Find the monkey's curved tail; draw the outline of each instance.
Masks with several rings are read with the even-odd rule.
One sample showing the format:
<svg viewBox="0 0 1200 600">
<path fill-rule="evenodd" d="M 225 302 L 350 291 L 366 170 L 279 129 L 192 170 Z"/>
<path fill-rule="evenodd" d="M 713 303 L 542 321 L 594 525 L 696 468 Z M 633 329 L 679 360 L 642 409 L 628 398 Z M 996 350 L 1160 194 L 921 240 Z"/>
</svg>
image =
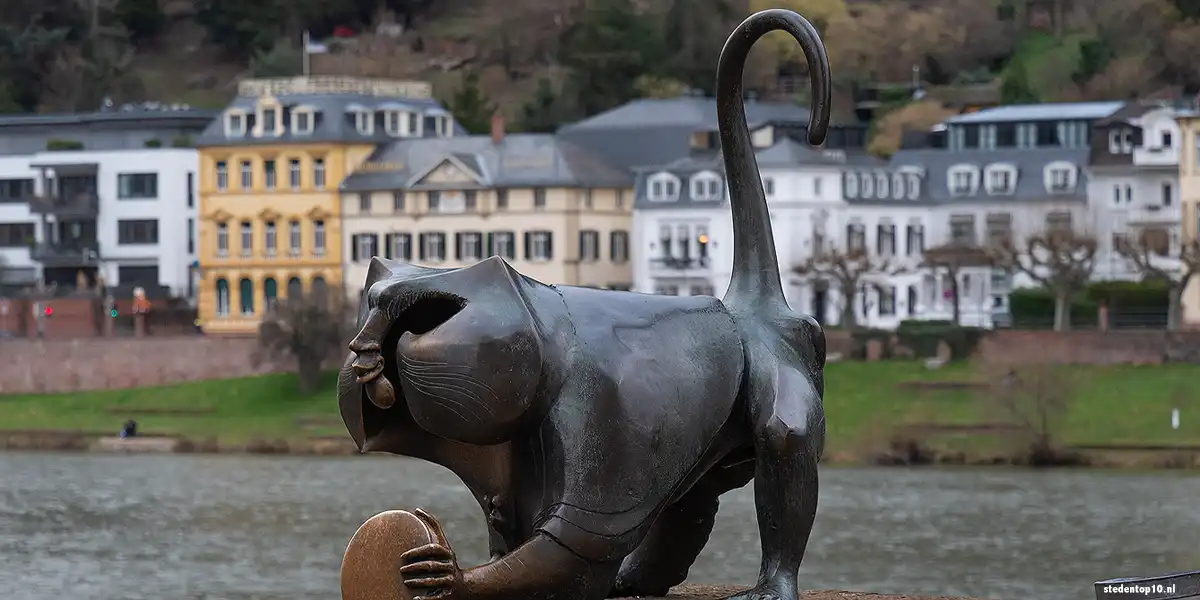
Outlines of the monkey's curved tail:
<svg viewBox="0 0 1200 600">
<path fill-rule="evenodd" d="M 799 14 L 788 10 L 772 9 L 753 14 L 740 24 L 729 37 L 721 52 L 717 71 L 716 94 L 719 133 L 732 205 L 734 250 L 731 284 L 723 300 L 728 305 L 762 304 L 786 305 L 767 204 L 746 117 L 742 83 L 745 62 L 754 43 L 765 34 L 777 30 L 785 30 L 798 41 L 806 57 L 812 91 L 808 135 L 809 144 L 816 146 L 823 143 L 829 126 L 831 83 L 830 69 L 824 45 L 812 24 Z"/>
</svg>

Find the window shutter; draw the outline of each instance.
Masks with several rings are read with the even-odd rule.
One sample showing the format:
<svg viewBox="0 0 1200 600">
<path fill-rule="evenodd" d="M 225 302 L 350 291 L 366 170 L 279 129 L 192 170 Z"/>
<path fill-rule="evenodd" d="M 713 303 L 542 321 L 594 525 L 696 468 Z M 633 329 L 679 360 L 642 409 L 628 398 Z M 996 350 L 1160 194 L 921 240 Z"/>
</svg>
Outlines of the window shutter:
<svg viewBox="0 0 1200 600">
<path fill-rule="evenodd" d="M 379 255 L 378 248 L 379 238 L 377 234 L 370 234 L 370 250 L 371 256 L 367 258 L 373 258 Z"/>
<path fill-rule="evenodd" d="M 455 256 L 456 260 L 463 260 L 463 233 L 456 233 L 454 237 L 455 243 Z"/>
<path fill-rule="evenodd" d="M 394 236 L 397 234 L 385 234 L 384 239 L 384 257 L 388 259 L 392 259 L 393 258 L 392 254 L 394 245 Z"/>
<path fill-rule="evenodd" d="M 523 235 L 523 240 L 524 250 L 523 255 L 525 260 L 529 260 L 532 259 L 532 255 L 531 232 L 527 231 Z"/>
<path fill-rule="evenodd" d="M 587 232 L 585 231 L 579 231 L 578 250 L 578 259 L 581 261 L 588 259 L 585 254 L 585 243 Z"/>
<path fill-rule="evenodd" d="M 404 243 L 404 250 L 402 258 L 405 260 L 411 260 L 413 256 L 413 251 L 412 244 L 413 236 L 410 234 L 404 233 L 406 234 L 399 234 Z"/>
<path fill-rule="evenodd" d="M 553 259 L 554 254 L 553 249 L 553 233 L 548 231 L 544 233 L 546 233 L 546 247 L 547 245 L 546 259 L 549 260 Z"/>
<path fill-rule="evenodd" d="M 351 236 L 351 247 L 352 261 L 356 261 L 360 260 L 358 244 L 359 240 L 359 234 Z"/>
<path fill-rule="evenodd" d="M 488 232 L 486 235 L 486 247 L 485 253 L 487 257 L 493 256 L 495 254 L 494 249 L 494 233 Z"/>
<path fill-rule="evenodd" d="M 418 256 L 420 260 L 426 260 L 426 237 L 430 234 L 423 233 L 418 235 Z"/>
</svg>

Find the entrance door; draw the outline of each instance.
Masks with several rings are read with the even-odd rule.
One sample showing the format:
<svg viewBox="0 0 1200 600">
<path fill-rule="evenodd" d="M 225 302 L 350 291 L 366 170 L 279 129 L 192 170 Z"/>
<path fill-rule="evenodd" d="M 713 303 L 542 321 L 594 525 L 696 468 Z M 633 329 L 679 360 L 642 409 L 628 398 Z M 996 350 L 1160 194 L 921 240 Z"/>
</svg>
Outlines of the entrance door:
<svg viewBox="0 0 1200 600">
<path fill-rule="evenodd" d="M 828 297 L 828 292 L 826 288 L 822 287 L 816 287 L 813 292 L 812 301 L 812 308 L 813 316 L 820 324 L 824 325 L 826 320 Z"/>
</svg>

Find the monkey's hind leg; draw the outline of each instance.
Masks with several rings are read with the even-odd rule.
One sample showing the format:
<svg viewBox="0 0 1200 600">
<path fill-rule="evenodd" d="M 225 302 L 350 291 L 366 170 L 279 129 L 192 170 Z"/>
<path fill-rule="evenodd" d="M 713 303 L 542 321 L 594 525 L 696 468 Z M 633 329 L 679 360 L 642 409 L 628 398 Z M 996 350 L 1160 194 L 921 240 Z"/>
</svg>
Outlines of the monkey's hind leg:
<svg viewBox="0 0 1200 600">
<path fill-rule="evenodd" d="M 755 450 L 754 490 L 762 553 L 759 581 L 753 589 L 733 597 L 739 600 L 792 600 L 797 597 L 799 568 L 805 552 L 815 518 L 818 500 L 818 463 L 824 448 L 825 425 L 819 381 L 813 381 L 806 372 L 780 362 L 761 345 L 748 364 L 761 366 L 750 377 L 748 395 Z"/>
<path fill-rule="evenodd" d="M 655 521 L 645 539 L 623 562 L 609 597 L 665 596 L 670 588 L 683 582 L 693 562 L 703 549 L 713 528 L 718 507 L 717 494 L 709 490 L 693 489 L 673 504 L 664 509 Z"/>
</svg>

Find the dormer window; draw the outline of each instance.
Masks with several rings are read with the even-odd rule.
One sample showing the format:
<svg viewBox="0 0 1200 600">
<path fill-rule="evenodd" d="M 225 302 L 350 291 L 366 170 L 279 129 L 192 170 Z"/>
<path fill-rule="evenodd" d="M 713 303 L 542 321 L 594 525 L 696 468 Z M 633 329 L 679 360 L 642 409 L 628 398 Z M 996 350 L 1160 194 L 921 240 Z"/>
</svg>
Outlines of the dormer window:
<svg viewBox="0 0 1200 600">
<path fill-rule="evenodd" d="M 905 183 L 903 175 L 898 173 L 892 174 L 891 183 L 892 198 L 897 199 L 902 199 L 905 194 Z"/>
<path fill-rule="evenodd" d="M 870 174 L 862 174 L 860 178 L 861 190 L 861 194 L 863 198 L 874 198 L 874 177 Z"/>
<path fill-rule="evenodd" d="M 1115 128 L 1109 131 L 1109 150 L 1111 154 L 1128 154 L 1132 153 L 1134 145 L 1134 141 L 1133 131 L 1128 128 Z"/>
<path fill-rule="evenodd" d="M 226 115 L 225 125 L 226 127 L 226 135 L 232 137 L 238 137 L 246 135 L 247 121 L 246 114 L 240 110 L 231 110 Z"/>
<path fill-rule="evenodd" d="M 988 166 L 986 170 L 986 186 L 988 194 L 995 195 L 1005 195 L 1012 194 L 1015 189 L 1017 173 L 1015 166 L 1006 164 L 994 164 Z"/>
<path fill-rule="evenodd" d="M 1063 161 L 1048 164 L 1045 169 L 1044 180 L 1047 191 L 1054 193 L 1066 193 L 1075 190 L 1078 170 L 1076 166 L 1070 163 Z"/>
<path fill-rule="evenodd" d="M 308 135 L 312 133 L 314 126 L 314 114 L 311 108 L 304 107 L 294 108 L 291 114 L 291 132 L 295 135 Z"/>
<path fill-rule="evenodd" d="M 850 198 L 857 198 L 859 195 L 859 180 L 857 174 L 852 172 L 845 173 L 844 192 L 845 197 Z"/>
<path fill-rule="evenodd" d="M 715 174 L 709 173 L 703 173 L 693 176 L 690 183 L 691 187 L 691 196 L 693 200 L 708 201 L 713 201 L 721 199 L 721 183 L 719 178 Z"/>
<path fill-rule="evenodd" d="M 674 201 L 678 199 L 679 189 L 679 181 L 675 176 L 668 173 L 659 173 L 650 177 L 648 181 L 648 199 L 652 201 Z"/>
<path fill-rule="evenodd" d="M 356 130 L 363 135 L 372 135 L 374 131 L 374 120 L 372 112 L 365 109 L 354 111 Z"/>
<path fill-rule="evenodd" d="M 278 119 L 278 110 L 275 108 L 264 108 L 262 111 L 262 122 L 264 135 L 276 135 L 278 131 L 277 123 Z"/>
<path fill-rule="evenodd" d="M 890 196 L 889 187 L 889 177 L 884 173 L 877 173 L 875 176 L 875 184 L 878 198 L 886 198 Z"/>
<path fill-rule="evenodd" d="M 397 110 L 389 110 L 384 113 L 385 130 L 389 136 L 397 137 L 403 135 L 402 129 L 402 125 L 406 124 L 405 113 Z"/>
<path fill-rule="evenodd" d="M 906 176 L 907 182 L 907 190 L 906 190 L 908 199 L 913 200 L 918 197 L 920 189 L 920 178 L 916 173 L 911 173 Z"/>
<path fill-rule="evenodd" d="M 951 167 L 948 171 L 948 178 L 949 190 L 952 195 L 959 196 L 973 195 L 976 191 L 979 183 L 977 179 L 978 175 L 978 171 L 975 167 L 968 165 L 958 165 Z"/>
</svg>

